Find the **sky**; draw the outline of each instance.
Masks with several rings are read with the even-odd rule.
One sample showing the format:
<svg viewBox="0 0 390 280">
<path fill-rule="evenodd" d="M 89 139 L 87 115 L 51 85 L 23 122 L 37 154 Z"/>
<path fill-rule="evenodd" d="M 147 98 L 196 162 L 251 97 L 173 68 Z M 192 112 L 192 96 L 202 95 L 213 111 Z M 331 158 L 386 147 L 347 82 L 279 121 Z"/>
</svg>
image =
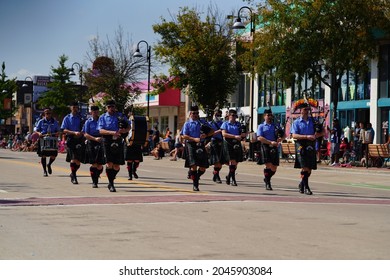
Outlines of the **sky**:
<svg viewBox="0 0 390 280">
<path fill-rule="evenodd" d="M 0 6 L 0 63 L 5 62 L 5 72 L 9 79 L 16 78 L 23 81 L 27 76 L 41 75 L 50 76 L 51 67 L 57 68 L 59 57 L 64 53 L 68 58 L 69 68 L 74 61 L 90 67 L 86 55 L 89 50 L 89 41 L 98 35 L 104 43 L 107 36 L 112 40 L 121 25 L 125 34 L 135 44 L 141 40 L 146 40 L 151 47 L 158 41 L 159 35 L 153 32 L 152 25 L 162 22 L 160 17 L 170 20 L 172 14 L 177 15 L 179 8 L 185 6 L 206 12 L 210 5 L 214 6 L 222 14 L 236 14 L 239 9 L 247 4 L 241 0 L 93 0 L 2 0 Z"/>
</svg>

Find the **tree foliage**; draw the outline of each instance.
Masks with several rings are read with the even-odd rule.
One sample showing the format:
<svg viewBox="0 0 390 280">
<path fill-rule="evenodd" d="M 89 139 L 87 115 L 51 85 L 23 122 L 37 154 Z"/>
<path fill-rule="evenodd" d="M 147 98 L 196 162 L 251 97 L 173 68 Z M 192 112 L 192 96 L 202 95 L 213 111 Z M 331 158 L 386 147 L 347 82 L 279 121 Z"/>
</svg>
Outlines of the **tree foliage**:
<svg viewBox="0 0 390 280">
<path fill-rule="evenodd" d="M 3 62 L 2 65 L 1 69 L 0 84 L 0 120 L 3 119 L 5 120 L 13 116 L 13 112 L 15 111 L 15 106 L 11 106 L 10 111 L 6 108 L 4 108 L 5 103 L 4 103 L 6 99 L 12 99 L 12 94 L 17 91 L 17 87 L 16 78 L 12 79 L 8 79 L 8 76 L 6 75 L 5 68 L 5 62 Z"/>
<path fill-rule="evenodd" d="M 153 25 L 154 32 L 160 35 L 161 39 L 154 48 L 156 55 L 161 62 L 170 64 L 169 74 L 174 78 L 170 78 L 163 76 L 158 77 L 155 86 L 163 89 L 167 82 L 175 88 L 183 89 L 188 87 L 190 97 L 203 109 L 209 108 L 222 107 L 227 102 L 227 98 L 235 91 L 237 84 L 238 76 L 232 55 L 231 31 L 222 20 L 220 20 L 217 12 L 210 7 L 204 20 L 202 20 L 201 15 L 197 10 L 185 7 L 180 9 L 178 15 L 170 21 L 162 18 L 161 23 Z"/>
<path fill-rule="evenodd" d="M 378 42 L 374 36 L 374 30 L 379 29 L 390 34 L 389 13 L 390 2 L 385 0 L 363 0 L 359 1 L 351 0 L 268 0 L 259 10 L 262 20 L 261 27 L 256 34 L 257 70 L 260 74 L 273 68 L 276 76 L 291 85 L 294 77 L 306 73 L 320 80 L 331 88 L 332 101 L 336 112 L 337 108 L 337 95 L 342 76 L 346 70 L 352 70 L 356 73 L 363 74 L 368 71 L 368 59 L 376 56 Z M 321 76 L 320 67 L 327 72 Z"/>
<path fill-rule="evenodd" d="M 51 67 L 51 80 L 47 86 L 48 90 L 39 98 L 38 103 L 40 107 L 45 108 L 51 107 L 53 111 L 60 119 L 68 113 L 69 113 L 69 105 L 73 102 L 81 100 L 82 94 L 82 89 L 70 80 L 70 69 L 65 65 L 69 58 L 65 55 L 60 55 L 58 62 L 59 64 L 57 68 Z"/>
<path fill-rule="evenodd" d="M 139 89 L 137 88 L 138 76 L 147 71 L 147 67 L 146 58 L 133 58 L 134 50 L 130 47 L 134 45 L 124 34 L 123 30 L 120 26 L 116 32 L 113 40 L 107 36 L 106 42 L 100 40 L 99 36 L 89 42 L 90 49 L 87 53 L 88 58 L 93 66 L 85 72 L 86 83 L 92 96 L 102 92 L 107 94 L 105 99 L 113 99 L 117 102 L 118 108 L 121 111 L 128 106 L 130 106 L 140 93 Z"/>
</svg>

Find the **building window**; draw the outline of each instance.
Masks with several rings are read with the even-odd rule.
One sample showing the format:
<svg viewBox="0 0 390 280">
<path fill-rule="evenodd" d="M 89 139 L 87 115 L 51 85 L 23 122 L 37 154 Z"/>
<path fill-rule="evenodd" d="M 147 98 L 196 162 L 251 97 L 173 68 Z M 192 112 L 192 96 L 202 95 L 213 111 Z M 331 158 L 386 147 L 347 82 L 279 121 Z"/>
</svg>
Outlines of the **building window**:
<svg viewBox="0 0 390 280">
<path fill-rule="evenodd" d="M 160 117 L 160 129 L 159 127 L 160 132 L 165 133 L 167 127 L 169 127 L 169 117 L 167 116 L 164 116 Z"/>
<path fill-rule="evenodd" d="M 282 82 L 272 77 L 272 71 L 267 75 L 259 76 L 258 81 L 259 95 L 258 102 L 258 106 L 261 107 L 276 106 L 280 106 L 285 105 L 286 91 Z"/>
</svg>

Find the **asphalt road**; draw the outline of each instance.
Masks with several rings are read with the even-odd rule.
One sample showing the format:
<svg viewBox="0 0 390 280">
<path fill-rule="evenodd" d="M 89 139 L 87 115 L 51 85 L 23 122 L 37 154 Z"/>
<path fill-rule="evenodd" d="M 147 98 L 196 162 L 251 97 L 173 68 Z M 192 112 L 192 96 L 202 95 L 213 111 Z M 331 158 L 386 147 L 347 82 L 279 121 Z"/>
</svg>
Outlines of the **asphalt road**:
<svg viewBox="0 0 390 280">
<path fill-rule="evenodd" d="M 127 171 L 124 165 L 116 179 L 117 193 L 110 193 L 107 188 L 107 178 L 103 173 L 98 190 L 92 188 L 88 165 L 83 165 L 79 171 L 79 185 L 72 185 L 69 178 L 69 164 L 65 162 L 65 156 L 61 153 L 53 165 L 53 174 L 43 178 L 39 159 L 35 153 L 14 152 L 0 149 L 1 182 L 0 188 L 0 260 L 49 260 L 53 259 L 66 260 L 126 260 L 157 260 L 192 260 L 250 259 L 277 260 L 327 260 L 332 259 L 369 260 L 390 259 L 390 169 L 328 167 L 321 164 L 309 179 L 314 196 L 309 196 L 298 193 L 299 170 L 292 168 L 292 164 L 282 162 L 273 180 L 273 191 L 266 191 L 262 179 L 262 167 L 252 162 L 240 163 L 236 175 L 238 188 L 212 182 L 212 170 L 208 169 L 201 179 L 200 192 L 194 193 L 182 159 L 174 162 L 166 158 L 154 161 L 151 156 L 145 158 L 139 169 L 139 179 L 127 180 Z M 225 166 L 221 172 L 222 178 L 228 173 Z"/>
</svg>

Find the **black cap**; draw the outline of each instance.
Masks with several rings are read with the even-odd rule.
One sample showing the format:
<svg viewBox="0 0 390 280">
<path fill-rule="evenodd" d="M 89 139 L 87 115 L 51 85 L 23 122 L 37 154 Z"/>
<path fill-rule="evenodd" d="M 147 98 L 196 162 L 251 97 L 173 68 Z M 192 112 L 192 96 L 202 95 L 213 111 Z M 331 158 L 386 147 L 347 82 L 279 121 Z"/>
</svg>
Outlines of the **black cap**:
<svg viewBox="0 0 390 280">
<path fill-rule="evenodd" d="M 272 110 L 270 109 L 265 109 L 264 112 L 264 114 L 272 114 Z"/>
<path fill-rule="evenodd" d="M 116 104 L 117 103 L 113 100 L 108 100 L 105 105 L 108 106 L 115 106 Z"/>
<path fill-rule="evenodd" d="M 215 108 L 214 113 L 218 114 L 222 114 L 222 110 L 218 109 L 216 109 Z"/>
<path fill-rule="evenodd" d="M 199 111 L 199 107 L 196 105 L 190 107 L 190 111 Z"/>
<path fill-rule="evenodd" d="M 302 103 L 301 106 L 300 104 L 298 108 L 306 108 L 311 106 L 309 104 L 305 102 L 306 103 Z"/>
<path fill-rule="evenodd" d="M 75 101 L 71 103 L 70 106 L 79 106 L 79 102 L 77 101 Z"/>
<path fill-rule="evenodd" d="M 99 107 L 95 105 L 94 105 L 90 107 L 90 110 L 93 111 L 98 111 L 99 109 Z"/>
<path fill-rule="evenodd" d="M 234 109 L 230 109 L 229 111 L 229 115 L 237 115 L 237 111 Z"/>
<path fill-rule="evenodd" d="M 339 121 L 336 117 L 335 119 L 334 117 L 333 122 L 338 122 Z"/>
</svg>

